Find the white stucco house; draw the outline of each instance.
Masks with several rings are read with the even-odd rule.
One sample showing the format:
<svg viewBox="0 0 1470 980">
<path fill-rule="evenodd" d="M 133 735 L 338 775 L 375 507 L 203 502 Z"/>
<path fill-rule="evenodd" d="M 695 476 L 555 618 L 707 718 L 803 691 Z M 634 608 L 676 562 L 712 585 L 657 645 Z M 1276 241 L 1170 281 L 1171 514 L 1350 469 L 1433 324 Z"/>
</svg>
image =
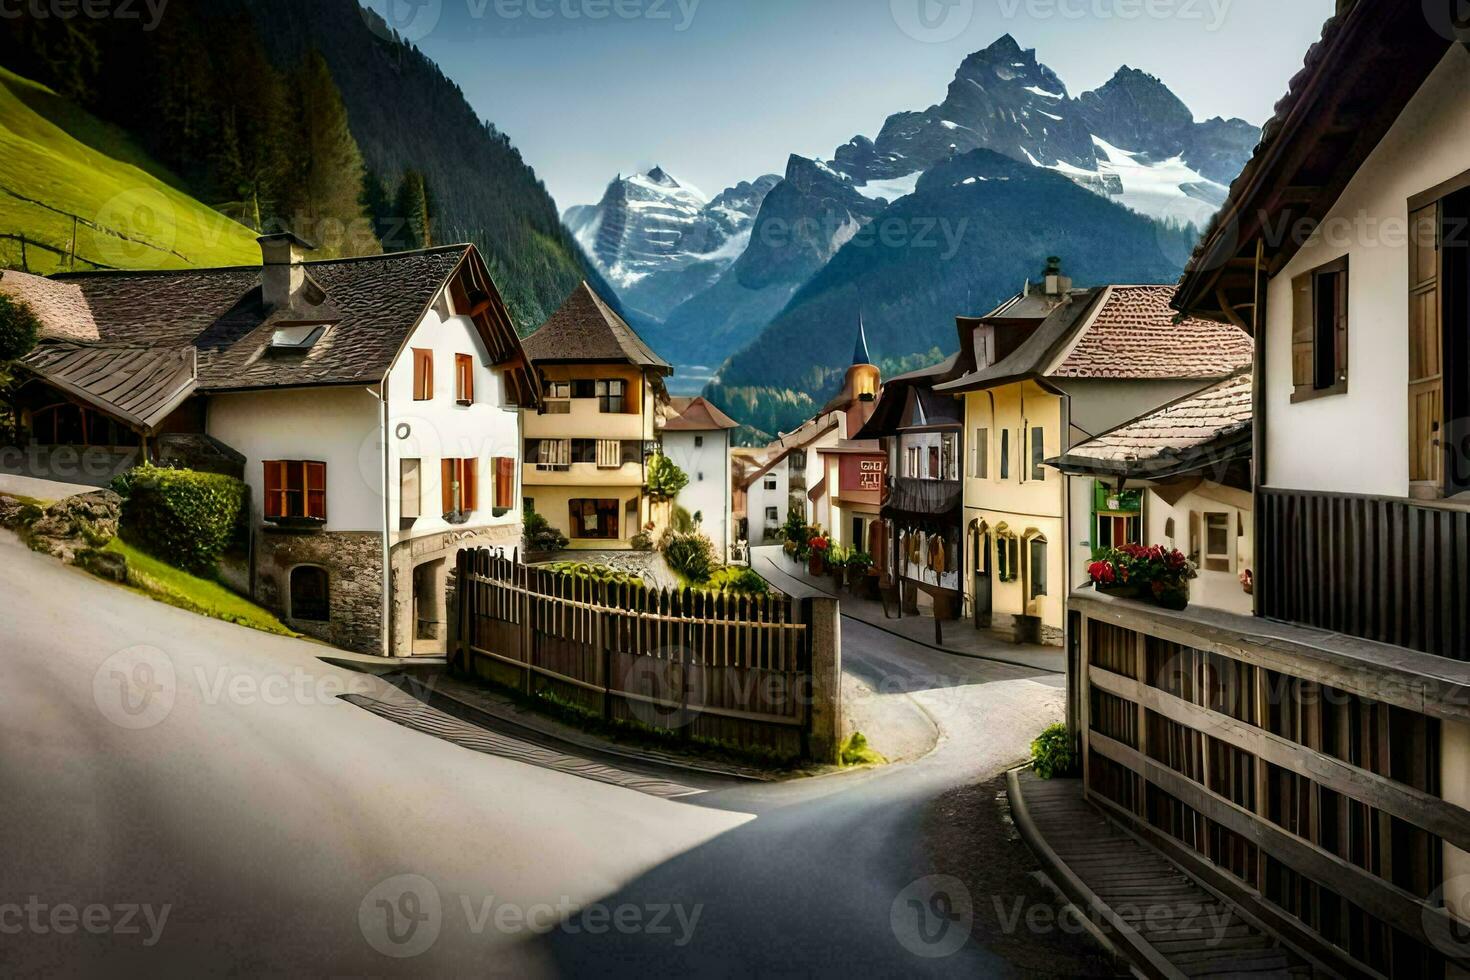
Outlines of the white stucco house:
<svg viewBox="0 0 1470 980">
<path fill-rule="evenodd" d="M 698 518 L 703 531 L 715 545 L 723 561 L 728 561 L 733 540 L 732 504 L 733 486 L 731 471 L 730 434 L 740 425 L 702 397 L 688 398 L 672 398 L 661 427 L 663 453 L 689 477 L 689 483 L 679 495 L 676 504 Z"/>
<path fill-rule="evenodd" d="M 250 487 L 249 556 L 222 571 L 229 583 L 275 611 L 294 629 L 347 649 L 386 656 L 442 653 L 445 635 L 445 579 L 459 549 L 475 546 L 516 547 L 522 524 L 519 463 L 522 407 L 539 403 L 539 388 L 483 259 L 471 244 L 355 259 L 308 261 L 309 244 L 290 234 L 263 236 L 260 267 L 176 271 L 71 274 L 47 279 L 6 272 L 0 289 L 28 301 L 43 319 L 43 342 L 24 364 L 23 422 L 35 444 L 130 447 L 151 459 L 236 475 Z"/>
</svg>

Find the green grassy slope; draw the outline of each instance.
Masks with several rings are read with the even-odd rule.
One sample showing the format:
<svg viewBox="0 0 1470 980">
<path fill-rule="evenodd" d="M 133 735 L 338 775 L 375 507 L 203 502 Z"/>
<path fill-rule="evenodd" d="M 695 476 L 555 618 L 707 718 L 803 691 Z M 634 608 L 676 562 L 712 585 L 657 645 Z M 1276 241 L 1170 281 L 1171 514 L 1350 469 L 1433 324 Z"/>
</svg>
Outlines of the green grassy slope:
<svg viewBox="0 0 1470 980">
<path fill-rule="evenodd" d="M 168 173 L 152 161 L 120 130 L 101 122 L 40 85 L 0 68 L 0 233 L 0 266 L 21 268 L 21 246 L 14 236 L 29 239 L 24 264 L 29 271 L 43 275 L 65 270 L 75 230 L 76 271 L 98 268 L 149 269 L 243 265 L 260 262 L 255 233 L 173 187 Z"/>
</svg>

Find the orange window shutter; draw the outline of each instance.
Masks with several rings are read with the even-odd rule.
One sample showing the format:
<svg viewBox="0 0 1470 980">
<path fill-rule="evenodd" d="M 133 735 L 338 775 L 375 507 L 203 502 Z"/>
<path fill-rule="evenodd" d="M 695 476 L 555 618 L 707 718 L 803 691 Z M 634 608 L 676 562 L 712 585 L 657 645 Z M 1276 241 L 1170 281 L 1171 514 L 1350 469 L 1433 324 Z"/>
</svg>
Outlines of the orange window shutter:
<svg viewBox="0 0 1470 980">
<path fill-rule="evenodd" d="M 496 499 L 495 506 L 499 509 L 509 509 L 513 508 L 514 484 L 514 470 L 515 462 L 513 458 L 497 458 L 496 463 Z"/>
<path fill-rule="evenodd" d="M 305 463 L 306 489 L 306 516 L 318 520 L 326 521 L 327 517 L 326 492 L 326 464 L 319 462 Z"/>
<path fill-rule="evenodd" d="M 264 465 L 264 513 L 267 518 L 279 518 L 284 516 L 283 499 L 283 483 L 282 472 L 285 464 L 275 461 L 266 461 Z"/>
<path fill-rule="evenodd" d="M 422 401 L 433 400 L 433 352 L 429 350 L 414 349 L 414 399 Z"/>
<path fill-rule="evenodd" d="M 474 362 L 471 355 L 456 355 L 457 393 L 458 400 L 468 402 L 474 402 Z"/>
<path fill-rule="evenodd" d="M 442 509 L 444 514 L 453 513 L 454 509 L 455 460 L 446 459 L 441 462 L 441 481 Z"/>
<path fill-rule="evenodd" d="M 461 493 L 462 509 L 466 513 L 478 510 L 478 459 L 466 459 L 461 461 L 461 477 L 462 489 Z"/>
</svg>

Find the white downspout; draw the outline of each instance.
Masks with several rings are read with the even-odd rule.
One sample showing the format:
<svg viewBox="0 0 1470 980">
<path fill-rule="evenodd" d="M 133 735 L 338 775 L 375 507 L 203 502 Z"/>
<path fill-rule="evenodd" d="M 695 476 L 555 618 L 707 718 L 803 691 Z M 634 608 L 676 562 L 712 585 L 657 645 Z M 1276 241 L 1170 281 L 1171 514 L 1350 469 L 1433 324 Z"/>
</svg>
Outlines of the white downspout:
<svg viewBox="0 0 1470 980">
<path fill-rule="evenodd" d="M 382 655 L 385 659 L 393 657 L 392 586 L 391 549 L 391 486 L 389 482 L 390 447 L 389 442 L 389 405 L 388 376 L 386 373 L 380 387 L 380 445 L 383 462 L 383 500 L 384 512 L 382 540 L 382 612 L 381 617 L 383 626 Z"/>
</svg>

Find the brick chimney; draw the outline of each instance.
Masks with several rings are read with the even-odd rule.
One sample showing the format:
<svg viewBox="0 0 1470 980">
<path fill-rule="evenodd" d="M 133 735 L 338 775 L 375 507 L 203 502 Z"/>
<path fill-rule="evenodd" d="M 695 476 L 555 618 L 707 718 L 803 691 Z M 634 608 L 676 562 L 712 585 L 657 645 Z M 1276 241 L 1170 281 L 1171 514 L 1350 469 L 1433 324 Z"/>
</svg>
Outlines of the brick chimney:
<svg viewBox="0 0 1470 980">
<path fill-rule="evenodd" d="M 1072 280 L 1062 274 L 1062 261 L 1060 257 L 1053 256 L 1048 258 L 1046 268 L 1044 272 L 1044 293 L 1050 297 L 1061 297 L 1067 295 L 1072 287 Z"/>
<path fill-rule="evenodd" d="M 293 233 L 285 232 L 258 237 L 262 253 L 263 304 L 268 308 L 278 310 L 289 308 L 300 295 L 306 281 L 305 256 L 317 247 Z"/>
</svg>

